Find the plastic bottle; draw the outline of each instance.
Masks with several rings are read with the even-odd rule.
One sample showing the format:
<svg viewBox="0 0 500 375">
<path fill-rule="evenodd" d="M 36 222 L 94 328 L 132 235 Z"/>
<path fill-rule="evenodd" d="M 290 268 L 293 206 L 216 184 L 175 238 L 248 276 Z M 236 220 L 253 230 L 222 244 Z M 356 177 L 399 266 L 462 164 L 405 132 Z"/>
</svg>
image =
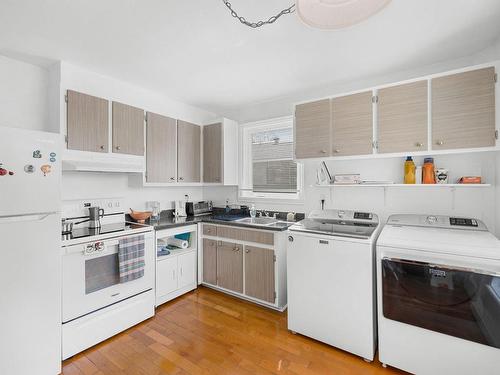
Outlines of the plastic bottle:
<svg viewBox="0 0 500 375">
<path fill-rule="evenodd" d="M 404 167 L 404 183 L 407 184 L 415 184 L 416 180 L 415 171 L 416 171 L 416 167 L 414 162 L 413 161 L 411 156 L 408 156 L 405 162 Z"/>
<path fill-rule="evenodd" d="M 434 162 L 433 158 L 425 158 L 424 160 L 424 164 L 422 170 L 422 183 L 425 184 L 434 184 L 436 183 L 435 178 L 435 173 Z"/>
<path fill-rule="evenodd" d="M 416 177 L 416 184 L 422 184 L 422 166 L 420 165 L 418 166 L 416 166 L 415 179 Z"/>
<path fill-rule="evenodd" d="M 256 216 L 256 211 L 255 204 L 252 204 L 250 210 L 250 214 L 251 218 L 255 218 Z"/>
</svg>

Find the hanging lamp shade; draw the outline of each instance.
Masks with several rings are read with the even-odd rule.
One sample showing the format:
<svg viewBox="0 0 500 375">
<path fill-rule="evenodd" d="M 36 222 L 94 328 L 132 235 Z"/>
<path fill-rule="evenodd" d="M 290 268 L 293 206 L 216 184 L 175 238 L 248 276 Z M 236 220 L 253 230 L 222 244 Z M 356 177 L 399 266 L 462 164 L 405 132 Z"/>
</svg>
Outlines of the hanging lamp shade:
<svg viewBox="0 0 500 375">
<path fill-rule="evenodd" d="M 327 29 L 338 29 L 348 27 L 364 20 L 377 13 L 390 3 L 391 0 L 296 0 L 296 6 L 297 14 L 302 21 L 308 25 L 316 28 Z"/>
</svg>

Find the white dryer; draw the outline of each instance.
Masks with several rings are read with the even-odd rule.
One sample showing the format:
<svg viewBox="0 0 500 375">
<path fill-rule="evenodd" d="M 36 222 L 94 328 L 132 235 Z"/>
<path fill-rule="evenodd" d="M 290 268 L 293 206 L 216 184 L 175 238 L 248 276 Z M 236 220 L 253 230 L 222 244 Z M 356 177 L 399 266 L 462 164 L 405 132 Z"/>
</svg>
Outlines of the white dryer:
<svg viewBox="0 0 500 375">
<path fill-rule="evenodd" d="M 390 217 L 377 242 L 377 266 L 379 359 L 385 365 L 390 365 L 415 374 L 447 374 L 462 375 L 476 374 L 487 375 L 500 374 L 500 242 L 478 219 L 458 218 L 443 216 L 395 215 Z"/>
</svg>

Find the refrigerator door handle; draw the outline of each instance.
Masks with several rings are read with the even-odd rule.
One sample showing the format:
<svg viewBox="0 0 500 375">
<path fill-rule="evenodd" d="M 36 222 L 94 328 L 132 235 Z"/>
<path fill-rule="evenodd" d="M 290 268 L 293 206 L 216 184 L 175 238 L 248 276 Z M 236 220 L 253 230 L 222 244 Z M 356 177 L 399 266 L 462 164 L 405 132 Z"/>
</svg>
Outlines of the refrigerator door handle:
<svg viewBox="0 0 500 375">
<path fill-rule="evenodd" d="M 56 212 L 48 212 L 46 213 L 29 214 L 23 215 L 18 215 L 0 216 L 0 224 L 10 223 L 17 222 L 25 222 L 42 221 L 49 216 L 58 213 Z"/>
</svg>

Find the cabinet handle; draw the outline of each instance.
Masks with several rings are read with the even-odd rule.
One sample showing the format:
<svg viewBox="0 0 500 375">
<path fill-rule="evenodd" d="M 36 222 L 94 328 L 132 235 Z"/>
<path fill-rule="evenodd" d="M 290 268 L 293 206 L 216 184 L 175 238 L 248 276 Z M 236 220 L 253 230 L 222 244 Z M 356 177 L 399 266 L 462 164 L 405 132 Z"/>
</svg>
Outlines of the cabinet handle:
<svg viewBox="0 0 500 375">
<path fill-rule="evenodd" d="M 335 149 L 334 152 L 335 153 L 340 153 L 340 150 L 339 149 Z"/>
<path fill-rule="evenodd" d="M 444 141 L 440 140 L 439 139 L 436 143 L 436 145 L 440 146 L 444 145 Z"/>
<path fill-rule="evenodd" d="M 103 146 L 102 144 L 100 147 L 101 150 L 104 150 L 105 148 L 104 144 Z"/>
<path fill-rule="evenodd" d="M 116 146 L 116 150 L 120 151 L 119 150 L 122 148 L 120 146 Z"/>
<path fill-rule="evenodd" d="M 179 180 L 182 181 L 185 179 L 183 177 L 179 177 Z"/>
<path fill-rule="evenodd" d="M 320 150 L 320 153 L 325 154 L 326 154 L 326 150 Z"/>
<path fill-rule="evenodd" d="M 248 253 L 251 251 L 247 249 L 246 248 L 245 252 Z"/>
<path fill-rule="evenodd" d="M 423 143 L 419 142 L 418 142 L 414 145 L 419 148 L 423 147 Z"/>
<path fill-rule="evenodd" d="M 234 247 L 233 250 L 237 252 L 238 250 L 239 252 L 239 247 Z"/>
<path fill-rule="evenodd" d="M 175 179 L 175 177 L 170 177 L 170 180 L 174 181 Z"/>
</svg>

